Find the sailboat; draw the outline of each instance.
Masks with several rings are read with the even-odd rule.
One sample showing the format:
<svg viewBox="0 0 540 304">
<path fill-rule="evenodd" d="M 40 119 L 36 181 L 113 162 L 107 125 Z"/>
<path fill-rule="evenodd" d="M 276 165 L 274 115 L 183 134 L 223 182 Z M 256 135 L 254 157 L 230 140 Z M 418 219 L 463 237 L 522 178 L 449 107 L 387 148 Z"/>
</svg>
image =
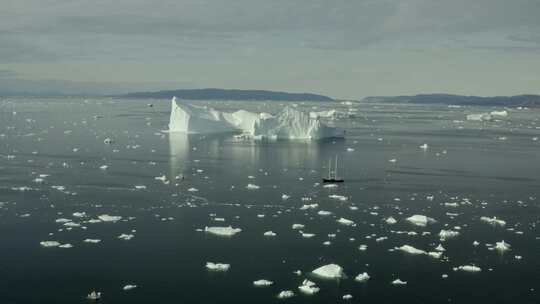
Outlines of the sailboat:
<svg viewBox="0 0 540 304">
<path fill-rule="evenodd" d="M 344 179 L 338 177 L 337 170 L 338 172 L 338 157 L 336 154 L 335 161 L 335 167 L 333 173 L 331 169 L 332 165 L 331 158 L 329 159 L 328 168 L 328 177 L 322 179 L 323 183 L 343 183 L 344 181 Z"/>
</svg>

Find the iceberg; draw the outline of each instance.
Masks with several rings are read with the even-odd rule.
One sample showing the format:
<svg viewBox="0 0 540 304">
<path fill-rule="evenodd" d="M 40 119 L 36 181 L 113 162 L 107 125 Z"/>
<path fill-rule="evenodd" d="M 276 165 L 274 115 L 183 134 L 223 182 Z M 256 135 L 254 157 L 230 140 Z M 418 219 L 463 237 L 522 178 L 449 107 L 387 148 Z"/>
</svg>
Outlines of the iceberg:
<svg viewBox="0 0 540 304">
<path fill-rule="evenodd" d="M 312 295 L 318 292 L 319 292 L 320 288 L 316 286 L 317 285 L 313 282 L 306 279 L 301 283 L 303 284 L 298 287 L 298 288 L 301 292 L 305 294 Z"/>
<path fill-rule="evenodd" d="M 253 285 L 257 287 L 264 287 L 268 286 L 273 285 L 273 281 L 268 280 L 264 279 L 260 279 L 253 282 Z"/>
<path fill-rule="evenodd" d="M 406 218 L 407 221 L 417 226 L 423 227 L 427 226 L 428 223 L 432 223 L 436 221 L 435 220 L 424 215 L 419 215 L 417 214 L 410 217 Z"/>
<path fill-rule="evenodd" d="M 488 113 L 482 113 L 478 114 L 468 114 L 465 118 L 469 121 L 490 121 L 494 118 L 491 117 L 493 116 Z"/>
<path fill-rule="evenodd" d="M 209 107 L 191 105 L 180 102 L 174 96 L 171 105 L 171 110 L 169 124 L 169 132 L 198 133 L 204 134 L 209 133 L 240 132 L 247 137 L 258 139 L 316 139 L 338 137 L 344 137 L 344 131 L 340 129 L 326 125 L 318 117 L 311 117 L 309 113 L 303 112 L 291 107 L 285 107 L 282 111 L 275 115 L 264 113 L 255 113 L 243 110 L 232 112 L 222 112 Z"/>
<path fill-rule="evenodd" d="M 242 229 L 238 228 L 234 228 L 230 226 L 226 227 L 205 227 L 204 231 L 208 233 L 220 236 L 233 236 L 238 233 L 242 231 Z"/>
<path fill-rule="evenodd" d="M 318 276 L 321 277 L 331 279 L 338 279 L 343 277 L 343 271 L 342 267 L 336 264 L 329 264 L 320 267 L 312 271 L 313 274 Z"/>
<path fill-rule="evenodd" d="M 361 273 L 355 277 L 355 281 L 360 282 L 365 282 L 369 280 L 370 278 L 370 277 L 367 272 L 362 272 L 364 273 Z"/>
<path fill-rule="evenodd" d="M 211 271 L 228 271 L 230 267 L 230 264 L 220 263 L 207 262 L 206 264 L 206 268 Z"/>
</svg>

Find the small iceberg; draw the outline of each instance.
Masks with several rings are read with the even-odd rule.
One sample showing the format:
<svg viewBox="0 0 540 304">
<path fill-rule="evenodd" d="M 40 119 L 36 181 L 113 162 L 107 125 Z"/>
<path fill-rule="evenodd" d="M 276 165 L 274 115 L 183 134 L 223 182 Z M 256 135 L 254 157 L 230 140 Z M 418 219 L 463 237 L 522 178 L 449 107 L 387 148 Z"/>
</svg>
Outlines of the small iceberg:
<svg viewBox="0 0 540 304">
<path fill-rule="evenodd" d="M 338 279 L 343 277 L 344 275 L 342 267 L 336 264 L 329 264 L 320 267 L 312 271 L 313 274 L 320 277 L 330 279 Z"/>
<path fill-rule="evenodd" d="M 395 280 L 390 283 L 393 285 L 399 286 L 403 285 L 405 285 L 408 283 L 405 281 L 403 281 L 398 278 L 398 279 Z"/>
<path fill-rule="evenodd" d="M 131 290 L 137 288 L 137 285 L 133 285 L 130 284 L 126 285 L 122 288 L 125 291 Z"/>
<path fill-rule="evenodd" d="M 397 222 L 397 220 L 391 216 L 386 219 L 385 220 L 386 223 L 390 225 L 396 224 Z"/>
<path fill-rule="evenodd" d="M 420 215 L 416 214 L 405 219 L 409 222 L 417 226 L 423 227 L 427 226 L 428 223 L 434 223 L 435 221 L 435 220 L 424 215 Z"/>
<path fill-rule="evenodd" d="M 96 301 L 101 299 L 102 293 L 100 292 L 93 291 L 87 295 L 87 299 L 90 300 Z"/>
<path fill-rule="evenodd" d="M 42 247 L 57 247 L 61 245 L 59 242 L 55 241 L 44 241 L 40 242 L 40 244 Z"/>
<path fill-rule="evenodd" d="M 233 236 L 238 233 L 239 233 L 243 230 L 239 228 L 234 228 L 231 226 L 227 226 L 229 227 L 205 227 L 204 231 L 208 233 L 213 234 L 219 236 Z"/>
<path fill-rule="evenodd" d="M 281 291 L 277 296 L 278 299 L 284 299 L 293 297 L 295 295 L 293 291 L 289 290 L 283 290 L 285 291 Z"/>
<path fill-rule="evenodd" d="M 350 226 L 355 226 L 355 222 L 351 220 L 343 218 L 344 217 L 342 217 L 338 219 L 337 222 L 343 225 Z"/>
<path fill-rule="evenodd" d="M 320 288 L 316 286 L 317 285 L 313 282 L 306 279 L 301 283 L 303 284 L 298 287 L 298 288 L 301 292 L 305 294 L 312 295 L 318 292 L 319 292 Z"/>
<path fill-rule="evenodd" d="M 122 219 L 122 217 L 120 216 L 111 216 L 107 214 L 103 214 L 98 216 L 98 219 L 104 222 L 116 222 Z"/>
<path fill-rule="evenodd" d="M 458 231 L 448 230 L 441 230 L 439 233 L 439 237 L 441 241 L 445 241 L 448 239 L 457 237 L 460 233 Z"/>
<path fill-rule="evenodd" d="M 207 262 L 206 264 L 206 268 L 211 271 L 222 271 L 220 272 L 228 271 L 230 267 L 230 264 L 219 263 Z"/>
<path fill-rule="evenodd" d="M 470 272 L 480 272 L 481 270 L 481 268 L 473 265 L 464 265 L 462 266 L 461 266 L 454 268 L 454 271 L 461 270 L 461 271 Z"/>
<path fill-rule="evenodd" d="M 489 218 L 489 217 L 482 216 L 481 218 L 480 216 L 480 220 L 489 224 L 494 225 L 505 226 L 506 224 L 507 223 L 503 220 L 499 219 L 496 217 Z"/>
<path fill-rule="evenodd" d="M 501 252 L 503 252 L 507 251 L 511 249 L 511 245 L 507 243 L 503 240 L 500 242 L 496 242 L 496 244 L 495 249 Z"/>
<path fill-rule="evenodd" d="M 253 282 L 253 285 L 257 287 L 263 287 L 270 286 L 274 284 L 274 282 L 269 280 L 264 279 L 260 279 Z"/>
<path fill-rule="evenodd" d="M 360 282 L 365 282 L 369 280 L 370 278 L 370 277 L 367 272 L 364 272 L 359 274 L 355 277 L 355 281 Z"/>
</svg>

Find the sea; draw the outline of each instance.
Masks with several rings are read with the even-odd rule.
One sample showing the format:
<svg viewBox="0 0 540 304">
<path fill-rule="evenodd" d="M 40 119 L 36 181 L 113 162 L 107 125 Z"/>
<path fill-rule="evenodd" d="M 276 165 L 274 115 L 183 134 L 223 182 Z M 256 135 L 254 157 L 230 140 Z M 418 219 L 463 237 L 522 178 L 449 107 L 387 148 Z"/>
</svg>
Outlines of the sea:
<svg viewBox="0 0 540 304">
<path fill-rule="evenodd" d="M 93 303 L 87 297 L 91 291 L 101 292 L 99 303 L 521 303 L 540 304 L 540 109 L 354 102 L 185 101 L 226 111 L 244 110 L 276 113 L 288 105 L 306 111 L 336 110 L 336 116 L 323 119 L 327 124 L 346 129 L 346 138 L 315 140 L 252 140 L 229 134 L 186 134 L 167 131 L 171 106 L 170 100 L 64 97 L 4 97 L 0 101 L 0 303 Z M 468 121 L 465 115 L 507 110 L 507 116 L 487 121 Z M 312 271 L 328 264 L 335 264 L 342 270 L 338 278 L 323 278 Z M 338 157 L 337 175 L 346 181 L 333 186 L 321 182 Z M 228 237 L 205 232 L 205 227 L 230 227 L 240 231 Z M 319 291 L 308 295 L 298 288 L 307 280 L 313 282 Z M 227 271 L 207 269 L 208 263 L 228 264 Z M 254 286 L 254 281 L 263 279 L 273 282 L 267 286 Z M 368 280 L 356 280 L 358 274 L 368 274 Z M 291 291 L 288 298 L 277 297 L 283 291 Z"/>
</svg>

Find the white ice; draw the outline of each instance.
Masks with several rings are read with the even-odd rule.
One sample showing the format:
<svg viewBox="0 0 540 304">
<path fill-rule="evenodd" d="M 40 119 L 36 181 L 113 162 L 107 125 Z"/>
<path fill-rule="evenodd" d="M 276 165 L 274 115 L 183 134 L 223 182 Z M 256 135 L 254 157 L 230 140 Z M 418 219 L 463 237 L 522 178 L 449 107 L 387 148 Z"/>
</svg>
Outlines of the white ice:
<svg viewBox="0 0 540 304">
<path fill-rule="evenodd" d="M 234 228 L 231 226 L 227 226 L 229 227 L 205 227 L 205 232 L 216 235 L 221 236 L 233 236 L 238 233 L 242 231 L 242 229 L 238 228 Z"/>
<path fill-rule="evenodd" d="M 323 278 L 334 279 L 342 278 L 344 274 L 343 275 L 343 271 L 342 267 L 336 264 L 329 264 L 320 267 L 312 271 L 312 273 Z"/>
<path fill-rule="evenodd" d="M 206 268 L 211 271 L 228 271 L 230 267 L 230 264 L 220 263 L 207 262 L 206 264 Z"/>
</svg>

